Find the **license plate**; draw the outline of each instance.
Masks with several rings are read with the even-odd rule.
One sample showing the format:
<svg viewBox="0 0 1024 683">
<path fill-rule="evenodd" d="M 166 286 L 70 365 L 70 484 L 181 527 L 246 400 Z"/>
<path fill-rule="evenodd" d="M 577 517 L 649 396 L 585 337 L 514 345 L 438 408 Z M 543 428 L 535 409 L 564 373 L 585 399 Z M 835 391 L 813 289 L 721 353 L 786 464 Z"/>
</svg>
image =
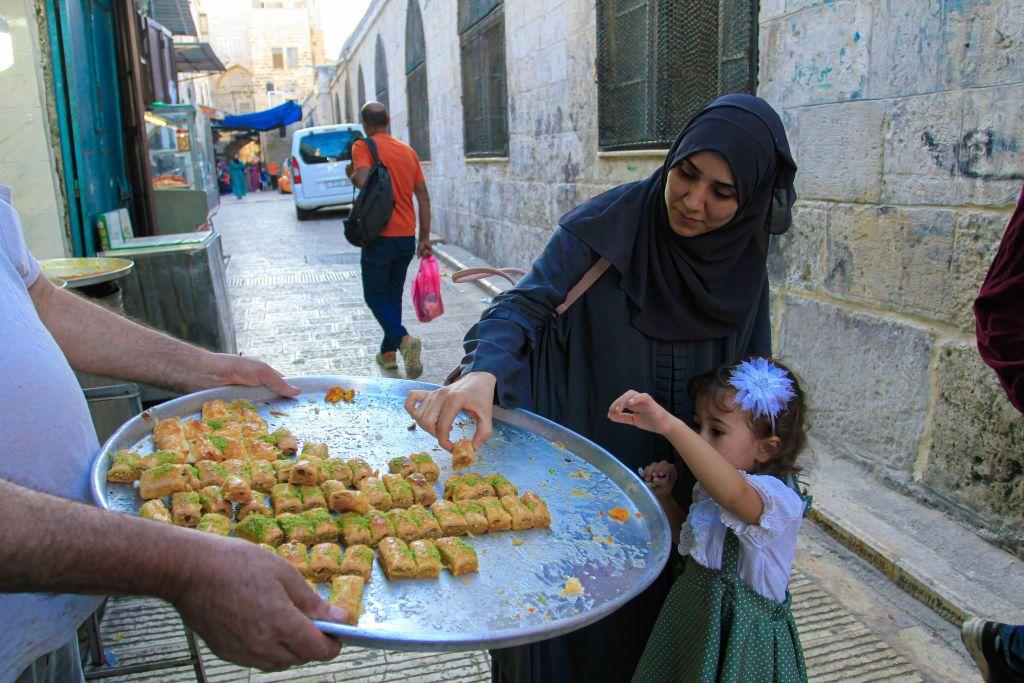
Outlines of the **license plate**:
<svg viewBox="0 0 1024 683">
<path fill-rule="evenodd" d="M 343 180 L 331 180 L 323 182 L 323 187 L 326 189 L 332 189 L 344 187 L 347 183 Z"/>
</svg>

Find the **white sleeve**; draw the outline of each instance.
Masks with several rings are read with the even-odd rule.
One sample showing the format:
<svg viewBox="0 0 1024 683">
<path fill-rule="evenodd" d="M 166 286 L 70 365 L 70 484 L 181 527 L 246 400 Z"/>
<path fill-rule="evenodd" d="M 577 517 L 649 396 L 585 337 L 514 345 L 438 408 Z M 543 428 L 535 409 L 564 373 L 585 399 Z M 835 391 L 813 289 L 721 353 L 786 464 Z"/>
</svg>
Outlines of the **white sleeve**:
<svg viewBox="0 0 1024 683">
<path fill-rule="evenodd" d="M 40 273 L 40 267 L 37 261 L 29 251 L 24 241 L 19 215 L 9 202 L 0 197 L 0 251 L 3 257 L 9 259 L 22 279 L 27 288 L 34 284 Z"/>
<path fill-rule="evenodd" d="M 743 473 L 747 481 L 757 492 L 763 503 L 764 509 L 760 518 L 756 524 L 748 524 L 726 510 L 722 509 L 722 522 L 738 536 L 756 546 L 764 546 L 780 536 L 789 533 L 798 532 L 801 525 L 804 509 L 804 502 L 797 493 L 777 477 L 766 475 L 751 475 Z"/>
</svg>

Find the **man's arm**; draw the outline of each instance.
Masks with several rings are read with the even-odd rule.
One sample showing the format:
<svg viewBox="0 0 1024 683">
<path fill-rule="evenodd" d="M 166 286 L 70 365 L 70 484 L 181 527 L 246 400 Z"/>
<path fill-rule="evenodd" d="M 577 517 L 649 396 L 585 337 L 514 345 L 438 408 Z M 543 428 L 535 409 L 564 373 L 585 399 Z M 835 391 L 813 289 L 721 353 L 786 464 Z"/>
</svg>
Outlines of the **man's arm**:
<svg viewBox="0 0 1024 683">
<path fill-rule="evenodd" d="M 33 592 L 154 595 L 175 605 L 187 625 L 198 633 L 217 655 L 241 665 L 276 671 L 311 660 L 327 661 L 338 655 L 339 644 L 319 632 L 309 619 L 344 622 L 344 612 L 323 602 L 286 561 L 259 547 L 238 539 L 224 538 L 115 513 L 35 492 L 0 479 L 0 592 Z"/>
<path fill-rule="evenodd" d="M 352 175 L 352 182 L 357 188 L 362 189 L 370 173 L 370 169 L 366 168 L 359 168 L 354 171 Z"/>
<path fill-rule="evenodd" d="M 414 185 L 413 192 L 416 198 L 419 210 L 419 235 L 417 251 L 418 256 L 422 258 L 433 253 L 430 241 L 430 230 L 431 222 L 430 199 L 428 190 L 425 182 L 421 182 Z"/>
<path fill-rule="evenodd" d="M 283 395 L 295 395 L 300 391 L 286 382 L 278 372 L 263 362 L 230 354 L 213 353 L 138 324 L 80 296 L 57 288 L 45 277 L 39 276 L 28 290 L 41 320 L 53 336 L 73 368 L 80 371 L 150 384 L 186 392 L 233 384 L 256 386 L 264 385 Z"/>
</svg>

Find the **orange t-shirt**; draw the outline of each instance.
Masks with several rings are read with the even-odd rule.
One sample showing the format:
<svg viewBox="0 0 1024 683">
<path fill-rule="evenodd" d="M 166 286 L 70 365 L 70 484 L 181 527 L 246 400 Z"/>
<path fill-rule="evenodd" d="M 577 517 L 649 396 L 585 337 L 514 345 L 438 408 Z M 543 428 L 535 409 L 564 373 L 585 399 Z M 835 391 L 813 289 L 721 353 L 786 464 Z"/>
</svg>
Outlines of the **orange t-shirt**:
<svg viewBox="0 0 1024 683">
<path fill-rule="evenodd" d="M 381 235 L 387 237 L 403 237 L 416 235 L 416 219 L 413 204 L 413 190 L 414 186 L 425 181 L 419 158 L 415 151 L 409 146 L 384 133 L 373 136 L 381 161 L 387 168 L 391 179 L 394 199 L 394 210 L 391 219 Z M 373 157 L 366 142 L 357 142 L 352 147 L 352 157 L 354 170 L 369 169 L 373 166 Z"/>
<path fill-rule="evenodd" d="M 278 165 L 275 161 L 268 164 L 268 173 L 271 175 L 278 175 Z"/>
</svg>

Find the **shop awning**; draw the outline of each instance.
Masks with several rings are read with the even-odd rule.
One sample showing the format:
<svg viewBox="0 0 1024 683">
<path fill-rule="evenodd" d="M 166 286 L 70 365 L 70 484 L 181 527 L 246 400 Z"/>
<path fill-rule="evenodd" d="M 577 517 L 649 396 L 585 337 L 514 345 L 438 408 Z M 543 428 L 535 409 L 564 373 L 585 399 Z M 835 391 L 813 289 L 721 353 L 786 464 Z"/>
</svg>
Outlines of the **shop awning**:
<svg viewBox="0 0 1024 683">
<path fill-rule="evenodd" d="M 174 43 L 176 69 L 178 73 L 189 72 L 215 72 L 226 71 L 226 68 L 215 53 L 209 43 L 203 42 L 193 43 Z"/>
<path fill-rule="evenodd" d="M 152 0 L 151 13 L 154 19 L 170 31 L 174 35 L 185 35 L 194 36 L 198 35 L 189 4 L 189 0 Z"/>
<path fill-rule="evenodd" d="M 225 129 L 266 131 L 300 121 L 302 117 L 302 108 L 292 100 L 274 108 L 249 114 L 239 115 L 230 115 L 218 122 L 214 122 L 214 126 Z"/>
</svg>

